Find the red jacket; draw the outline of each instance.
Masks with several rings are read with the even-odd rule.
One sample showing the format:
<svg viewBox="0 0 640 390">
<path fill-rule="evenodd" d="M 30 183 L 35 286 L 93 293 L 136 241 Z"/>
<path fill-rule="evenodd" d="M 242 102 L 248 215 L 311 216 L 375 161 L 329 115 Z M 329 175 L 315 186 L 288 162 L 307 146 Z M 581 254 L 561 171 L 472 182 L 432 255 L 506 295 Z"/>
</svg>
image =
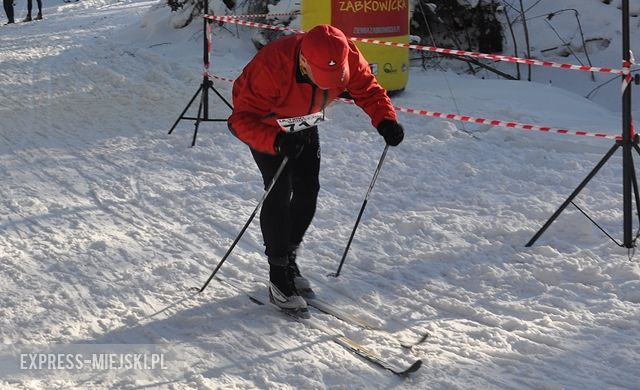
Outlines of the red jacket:
<svg viewBox="0 0 640 390">
<path fill-rule="evenodd" d="M 297 117 L 321 111 L 345 90 L 339 88 L 323 90 L 314 85 L 299 71 L 298 56 L 303 35 L 299 34 L 281 38 L 262 48 L 243 70 L 242 74 L 235 80 L 233 87 L 233 100 L 234 110 L 228 121 L 230 130 L 241 140 L 257 151 L 275 155 L 274 144 L 277 133 L 284 130 L 277 124 L 275 119 Z M 397 120 L 395 111 L 385 89 L 380 86 L 371 72 L 368 63 L 351 40 L 348 58 L 350 77 L 346 89 L 357 104 L 370 116 L 372 125 L 376 127 L 384 119 Z"/>
</svg>

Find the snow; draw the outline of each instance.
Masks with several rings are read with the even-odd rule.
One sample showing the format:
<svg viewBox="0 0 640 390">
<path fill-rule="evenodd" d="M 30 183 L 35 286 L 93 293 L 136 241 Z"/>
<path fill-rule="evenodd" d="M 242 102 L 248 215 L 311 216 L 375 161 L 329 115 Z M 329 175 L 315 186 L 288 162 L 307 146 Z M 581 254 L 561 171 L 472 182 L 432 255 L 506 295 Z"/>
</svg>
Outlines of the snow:
<svg viewBox="0 0 640 390">
<path fill-rule="evenodd" d="M 247 148 L 218 123 L 202 124 L 196 148 L 190 148 L 193 125 L 184 120 L 171 136 L 167 132 L 202 80 L 200 23 L 178 31 L 171 28 L 169 12 L 152 1 L 86 0 L 68 4 L 45 3 L 45 21 L 0 27 L 0 175 L 0 358 L 15 346 L 157 345 L 170 351 L 165 372 L 82 372 L 66 377 L 32 372 L 0 375 L 0 388 L 101 388 L 456 389 L 479 388 L 520 389 L 637 389 L 640 382 L 640 268 L 636 257 L 629 258 L 573 207 L 569 207 L 533 247 L 524 245 L 610 148 L 613 141 L 459 123 L 400 113 L 406 132 L 405 142 L 389 151 L 339 278 L 325 276 L 335 271 L 383 148 L 382 140 L 358 107 L 337 103 L 327 110 L 331 120 L 321 129 L 323 161 L 319 207 L 300 254 L 300 264 L 320 295 L 360 317 L 376 321 L 404 339 L 414 340 L 427 330 L 432 337 L 409 353 L 382 332 L 361 330 L 319 314 L 313 316 L 399 365 L 423 358 L 425 367 L 404 381 L 348 353 L 324 335 L 250 302 L 243 294 L 214 280 L 203 294 L 193 294 L 189 288 L 201 286 L 230 245 L 262 195 L 261 181 Z M 553 84 L 493 80 L 413 68 L 407 90 L 392 100 L 400 106 L 615 134 L 620 132 L 619 94 L 606 103 L 587 100 L 569 79 L 589 75 L 536 67 L 536 74 L 553 75 Z M 621 158 L 618 151 L 575 201 L 618 239 L 622 231 Z M 266 270 L 258 221 L 254 221 L 219 273 L 224 280 L 263 295 Z M 253 54 L 250 28 L 215 27 L 212 73 L 234 79 Z M 602 30 L 613 42 L 595 65 L 618 65 L 617 4 L 566 0 Z M 211 116 L 225 118 L 230 112 L 213 94 Z M 215 81 L 216 89 L 229 98 L 230 83 Z"/>
</svg>

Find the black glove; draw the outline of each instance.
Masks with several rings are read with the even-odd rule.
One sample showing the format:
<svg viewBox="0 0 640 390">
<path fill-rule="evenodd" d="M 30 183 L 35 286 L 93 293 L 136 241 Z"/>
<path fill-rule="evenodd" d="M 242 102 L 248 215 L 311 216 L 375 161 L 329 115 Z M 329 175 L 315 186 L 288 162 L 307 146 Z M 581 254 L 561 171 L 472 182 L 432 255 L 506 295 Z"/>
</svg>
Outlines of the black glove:
<svg viewBox="0 0 640 390">
<path fill-rule="evenodd" d="M 298 134 L 300 133 L 279 132 L 275 139 L 274 146 L 275 151 L 280 155 L 288 157 L 294 159 L 298 157 L 301 153 L 304 147 L 305 143 L 305 139 Z"/>
<path fill-rule="evenodd" d="M 397 122 L 393 120 L 385 119 L 378 124 L 377 129 L 379 134 L 383 136 L 387 144 L 391 146 L 396 146 L 401 143 L 404 137 L 404 131 L 402 126 Z"/>
</svg>

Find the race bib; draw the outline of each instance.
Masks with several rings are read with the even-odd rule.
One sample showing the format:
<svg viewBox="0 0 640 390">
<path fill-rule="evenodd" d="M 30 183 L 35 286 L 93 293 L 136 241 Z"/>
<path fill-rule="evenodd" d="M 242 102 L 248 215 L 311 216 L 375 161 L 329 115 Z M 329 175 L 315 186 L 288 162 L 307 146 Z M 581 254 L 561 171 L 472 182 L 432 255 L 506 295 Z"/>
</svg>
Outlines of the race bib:
<svg viewBox="0 0 640 390">
<path fill-rule="evenodd" d="M 287 132 L 295 132 L 303 130 L 317 125 L 328 120 L 322 112 L 317 112 L 319 113 L 315 113 L 303 116 L 289 118 L 285 118 L 277 119 L 277 123 Z"/>
</svg>

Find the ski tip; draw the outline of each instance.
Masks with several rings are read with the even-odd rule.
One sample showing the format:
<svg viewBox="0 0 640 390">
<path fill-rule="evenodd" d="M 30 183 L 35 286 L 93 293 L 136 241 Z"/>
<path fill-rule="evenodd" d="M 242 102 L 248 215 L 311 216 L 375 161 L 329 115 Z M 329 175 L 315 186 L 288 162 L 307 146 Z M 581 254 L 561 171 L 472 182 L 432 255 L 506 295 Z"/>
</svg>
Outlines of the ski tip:
<svg viewBox="0 0 640 390">
<path fill-rule="evenodd" d="M 399 375 L 405 377 L 412 373 L 413 373 L 419 370 L 421 367 L 423 363 L 422 360 L 418 359 L 420 360 L 415 361 L 410 367 L 403 371 L 399 373 Z"/>
</svg>

